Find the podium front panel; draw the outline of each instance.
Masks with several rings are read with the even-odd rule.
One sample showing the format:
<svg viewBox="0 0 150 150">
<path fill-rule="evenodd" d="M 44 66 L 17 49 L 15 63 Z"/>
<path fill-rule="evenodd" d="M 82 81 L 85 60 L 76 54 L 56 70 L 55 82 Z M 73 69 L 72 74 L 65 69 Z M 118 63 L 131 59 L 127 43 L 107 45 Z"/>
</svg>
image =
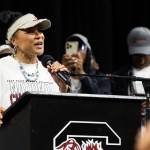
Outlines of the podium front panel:
<svg viewBox="0 0 150 150">
<path fill-rule="evenodd" d="M 4 150 L 12 150 L 12 146 L 16 150 L 66 150 L 71 149 L 78 150 L 86 150 L 92 148 L 96 150 L 133 150 L 135 136 L 141 124 L 141 98 L 114 96 L 104 96 L 88 95 L 60 94 L 62 95 L 55 94 L 49 95 L 37 94 L 33 94 L 29 93 L 24 96 L 19 100 L 10 108 L 8 110 L 4 116 L 4 125 L 0 129 L 0 146 Z"/>
</svg>

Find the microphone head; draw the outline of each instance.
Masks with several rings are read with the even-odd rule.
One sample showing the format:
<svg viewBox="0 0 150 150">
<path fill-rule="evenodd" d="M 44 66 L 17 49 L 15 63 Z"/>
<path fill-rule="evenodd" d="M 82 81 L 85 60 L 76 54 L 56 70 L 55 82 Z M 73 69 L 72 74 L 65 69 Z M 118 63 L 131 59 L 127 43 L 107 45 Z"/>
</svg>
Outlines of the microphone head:
<svg viewBox="0 0 150 150">
<path fill-rule="evenodd" d="M 44 67 L 47 67 L 47 62 L 50 61 L 54 62 L 55 61 L 53 57 L 50 55 L 44 55 L 41 59 L 41 61 Z"/>
<path fill-rule="evenodd" d="M 47 65 L 51 66 L 55 60 L 54 59 L 51 55 L 44 55 L 41 59 L 41 61 L 43 65 L 43 66 L 47 68 Z M 67 84 L 70 86 L 71 82 L 70 84 L 70 80 L 68 72 L 63 72 L 59 71 L 55 73 L 57 76 Z"/>
</svg>

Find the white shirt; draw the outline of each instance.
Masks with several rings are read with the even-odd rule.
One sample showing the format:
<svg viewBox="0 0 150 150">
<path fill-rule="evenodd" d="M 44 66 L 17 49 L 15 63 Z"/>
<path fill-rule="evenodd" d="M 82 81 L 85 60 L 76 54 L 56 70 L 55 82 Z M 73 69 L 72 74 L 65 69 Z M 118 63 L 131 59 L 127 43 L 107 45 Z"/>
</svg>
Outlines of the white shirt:
<svg viewBox="0 0 150 150">
<path fill-rule="evenodd" d="M 146 67 L 141 69 L 133 68 L 132 70 L 133 76 L 146 78 L 150 78 L 150 65 Z M 133 81 L 133 86 L 135 94 L 141 95 L 145 95 L 145 92 L 142 81 Z"/>
<path fill-rule="evenodd" d="M 17 60 L 16 60 L 10 56 L 8 56 L 0 59 L 0 106 L 2 106 L 5 108 L 7 108 L 26 91 L 38 92 L 40 93 L 41 92 L 47 94 L 49 94 L 55 92 L 60 92 L 59 89 L 58 85 L 55 82 L 46 68 L 44 67 L 43 66 L 39 60 L 38 63 L 38 67 L 39 75 L 37 81 L 33 82 L 27 81 L 26 80 L 20 69 L 20 66 Z M 36 68 L 36 64 L 22 64 L 24 68 L 25 71 L 29 73 L 33 73 L 34 72 Z"/>
</svg>

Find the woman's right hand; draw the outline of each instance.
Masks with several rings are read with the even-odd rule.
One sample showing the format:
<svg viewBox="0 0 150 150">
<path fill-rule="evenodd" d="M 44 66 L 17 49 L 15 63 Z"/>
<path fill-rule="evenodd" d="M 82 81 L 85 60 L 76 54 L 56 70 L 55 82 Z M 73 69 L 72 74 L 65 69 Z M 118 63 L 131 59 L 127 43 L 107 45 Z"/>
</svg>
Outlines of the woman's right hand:
<svg viewBox="0 0 150 150">
<path fill-rule="evenodd" d="M 0 127 L 3 123 L 2 119 L 3 117 L 3 113 L 5 110 L 5 108 L 1 107 L 0 108 Z"/>
</svg>

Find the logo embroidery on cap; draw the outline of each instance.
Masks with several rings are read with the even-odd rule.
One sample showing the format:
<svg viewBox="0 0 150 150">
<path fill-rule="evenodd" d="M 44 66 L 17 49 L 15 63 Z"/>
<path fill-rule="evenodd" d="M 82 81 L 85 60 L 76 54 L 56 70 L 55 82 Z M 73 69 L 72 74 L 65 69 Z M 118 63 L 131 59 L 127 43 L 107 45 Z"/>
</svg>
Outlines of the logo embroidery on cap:
<svg viewBox="0 0 150 150">
<path fill-rule="evenodd" d="M 37 17 L 34 17 L 33 21 L 38 21 Z"/>
<path fill-rule="evenodd" d="M 147 40 L 145 39 L 140 39 L 134 38 L 132 41 L 133 44 L 137 44 L 141 45 L 142 44 L 146 44 L 147 42 Z"/>
</svg>

